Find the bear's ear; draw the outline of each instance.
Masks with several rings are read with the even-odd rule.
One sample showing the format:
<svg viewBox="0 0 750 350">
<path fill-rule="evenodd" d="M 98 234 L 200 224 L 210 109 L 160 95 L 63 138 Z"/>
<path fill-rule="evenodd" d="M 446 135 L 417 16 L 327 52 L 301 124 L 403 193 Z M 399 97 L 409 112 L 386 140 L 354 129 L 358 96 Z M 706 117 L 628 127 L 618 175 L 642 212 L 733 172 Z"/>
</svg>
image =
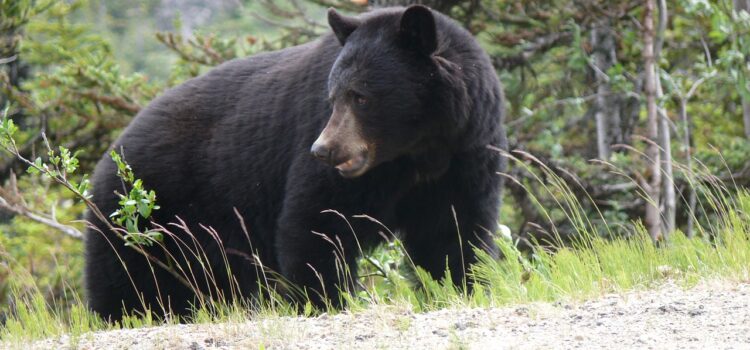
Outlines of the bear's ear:
<svg viewBox="0 0 750 350">
<path fill-rule="evenodd" d="M 328 14 L 328 22 L 330 26 L 341 45 L 345 44 L 346 40 L 353 31 L 360 25 L 360 21 L 358 19 L 350 17 L 340 15 L 335 9 L 329 7 Z"/>
<path fill-rule="evenodd" d="M 407 8 L 401 17 L 400 24 L 400 41 L 406 48 L 414 50 L 421 54 L 430 55 L 437 49 L 437 34 L 435 21 L 433 13 L 429 8 L 419 5 L 414 5 Z"/>
</svg>

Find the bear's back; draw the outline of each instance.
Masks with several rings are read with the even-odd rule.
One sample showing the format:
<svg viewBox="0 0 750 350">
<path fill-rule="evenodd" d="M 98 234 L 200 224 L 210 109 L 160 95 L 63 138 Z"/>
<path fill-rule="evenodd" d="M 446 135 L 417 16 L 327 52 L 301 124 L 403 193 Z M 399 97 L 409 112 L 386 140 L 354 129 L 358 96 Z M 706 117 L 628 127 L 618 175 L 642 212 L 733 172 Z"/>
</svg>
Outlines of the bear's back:
<svg viewBox="0 0 750 350">
<path fill-rule="evenodd" d="M 309 156 L 307 150 L 331 113 L 325 98 L 328 73 L 340 47 L 330 35 L 306 44 L 229 61 L 198 77 L 189 80 L 163 93 L 140 112 L 112 146 L 121 153 L 147 188 L 155 190 L 162 209 L 154 212 L 157 220 L 162 218 L 173 221 L 174 215 L 191 216 L 196 220 L 207 218 L 205 224 L 214 225 L 219 222 L 234 222 L 232 207 L 255 209 L 253 203 L 264 203 L 263 211 L 270 220 L 281 204 L 284 182 L 292 156 Z M 113 164 L 107 153 L 96 168 L 94 183 L 96 203 L 109 204 L 114 191 L 122 188 Z M 263 226 L 271 225 L 271 221 L 258 218 Z"/>
</svg>

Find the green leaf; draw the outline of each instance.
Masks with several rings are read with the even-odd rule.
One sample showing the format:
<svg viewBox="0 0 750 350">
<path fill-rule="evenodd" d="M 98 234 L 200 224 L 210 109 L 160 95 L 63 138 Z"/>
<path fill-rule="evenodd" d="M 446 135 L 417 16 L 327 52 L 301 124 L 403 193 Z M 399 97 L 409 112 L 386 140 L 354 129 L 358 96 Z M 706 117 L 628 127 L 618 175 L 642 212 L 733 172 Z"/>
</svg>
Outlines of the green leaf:
<svg viewBox="0 0 750 350">
<path fill-rule="evenodd" d="M 126 228 L 129 233 L 136 233 L 138 232 L 137 223 L 133 220 L 127 220 L 126 223 Z"/>
<path fill-rule="evenodd" d="M 141 216 L 145 218 L 147 218 L 151 215 L 151 211 L 152 209 L 149 203 L 140 203 L 138 206 L 138 211 Z"/>
</svg>

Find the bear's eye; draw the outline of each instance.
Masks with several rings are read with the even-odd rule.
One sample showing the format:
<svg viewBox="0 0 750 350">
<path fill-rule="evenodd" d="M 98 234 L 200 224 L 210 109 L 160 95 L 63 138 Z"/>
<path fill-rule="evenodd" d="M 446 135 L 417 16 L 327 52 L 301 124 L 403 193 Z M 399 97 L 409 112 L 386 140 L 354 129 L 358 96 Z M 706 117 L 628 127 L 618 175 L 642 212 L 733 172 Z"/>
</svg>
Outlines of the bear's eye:
<svg viewBox="0 0 750 350">
<path fill-rule="evenodd" d="M 357 105 L 362 106 L 366 105 L 368 101 L 367 100 L 363 95 L 356 93 L 351 94 L 353 95 L 354 100 Z"/>
</svg>

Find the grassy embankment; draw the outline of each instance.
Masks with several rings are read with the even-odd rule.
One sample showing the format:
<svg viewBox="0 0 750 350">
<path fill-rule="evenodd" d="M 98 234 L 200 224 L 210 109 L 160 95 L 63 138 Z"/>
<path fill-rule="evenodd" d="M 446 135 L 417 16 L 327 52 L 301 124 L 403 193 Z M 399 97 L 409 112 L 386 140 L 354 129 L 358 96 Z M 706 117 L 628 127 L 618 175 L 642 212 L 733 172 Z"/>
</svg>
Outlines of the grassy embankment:
<svg viewBox="0 0 750 350">
<path fill-rule="evenodd" d="M 377 304 L 399 305 L 419 311 L 449 308 L 498 306 L 536 301 L 577 300 L 592 298 L 605 293 L 654 288 L 668 280 L 674 281 L 688 287 L 703 279 L 750 280 L 750 193 L 710 181 L 703 181 L 699 187 L 701 212 L 718 213 L 709 220 L 696 220 L 696 237 L 689 239 L 680 232 L 671 233 L 668 242 L 655 246 L 638 222 L 628 227 L 632 234 L 627 238 L 603 239 L 607 225 L 595 225 L 585 216 L 582 204 L 559 178 L 552 176 L 545 186 L 559 198 L 559 208 L 579 234 L 579 239 L 566 247 L 552 251 L 539 248 L 532 254 L 519 252 L 511 241 L 498 240 L 506 259 L 496 261 L 484 256 L 480 264 L 474 266 L 473 273 L 478 282 L 472 294 L 466 294 L 446 283 L 433 281 L 418 271 L 416 277 L 418 289 L 392 262 L 402 256 L 398 241 L 361 259 L 362 282 L 366 289 L 346 297 L 353 312 Z M 38 290 L 30 292 L 14 294 L 15 311 L 0 328 L 0 340 L 11 343 L 69 334 L 73 341 L 86 332 L 127 327 L 155 326 L 176 321 L 158 319 L 149 315 L 128 317 L 120 324 L 105 323 L 86 310 L 80 296 L 74 306 L 65 309 L 49 304 Z M 239 305 L 215 304 L 199 308 L 190 321 L 199 323 L 239 321 L 252 317 L 273 317 L 300 313 L 307 314 L 315 313 L 308 307 L 298 311 L 278 298 L 250 309 Z M 24 276 L 10 276 L 26 285 L 34 283 Z M 407 256 L 402 264 L 409 265 Z"/>
</svg>

